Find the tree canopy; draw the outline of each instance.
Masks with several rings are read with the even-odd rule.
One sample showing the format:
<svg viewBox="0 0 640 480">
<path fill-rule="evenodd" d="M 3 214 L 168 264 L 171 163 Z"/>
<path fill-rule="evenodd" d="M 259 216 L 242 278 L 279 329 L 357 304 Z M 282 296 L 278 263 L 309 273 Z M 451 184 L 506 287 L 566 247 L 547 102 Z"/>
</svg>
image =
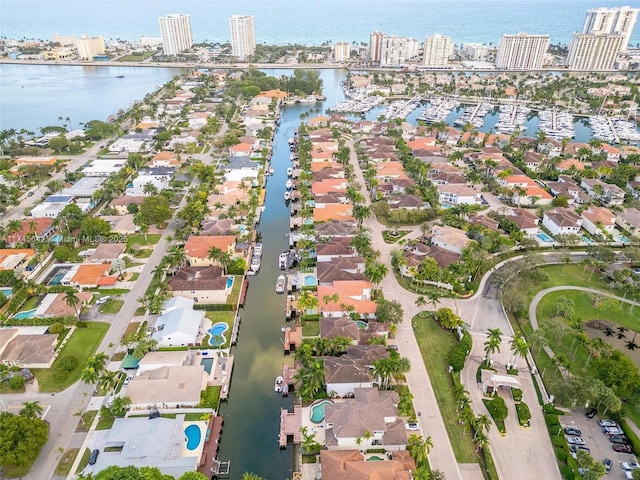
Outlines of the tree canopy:
<svg viewBox="0 0 640 480">
<path fill-rule="evenodd" d="M 49 428 L 46 422 L 38 418 L 32 418 L 22 415 L 15 415 L 5 412 L 0 414 L 0 466 L 24 466 L 33 463 L 37 458 L 43 445 L 47 442 L 49 433 Z"/>
</svg>

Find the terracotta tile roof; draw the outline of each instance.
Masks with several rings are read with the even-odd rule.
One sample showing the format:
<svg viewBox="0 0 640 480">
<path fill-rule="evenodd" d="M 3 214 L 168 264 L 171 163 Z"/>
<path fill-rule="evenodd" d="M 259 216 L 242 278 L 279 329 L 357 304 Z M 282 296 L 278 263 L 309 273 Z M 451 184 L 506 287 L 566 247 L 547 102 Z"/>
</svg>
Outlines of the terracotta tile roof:
<svg viewBox="0 0 640 480">
<path fill-rule="evenodd" d="M 416 469 L 415 462 L 411 458 L 408 451 L 392 451 L 392 461 L 365 461 L 363 455 L 355 450 L 321 450 L 321 460 L 323 477 L 333 480 L 410 480 L 412 477 L 410 472 Z"/>
<path fill-rule="evenodd" d="M 169 289 L 173 291 L 191 291 L 214 290 L 226 290 L 228 276 L 223 275 L 223 268 L 216 266 L 211 267 L 185 267 L 176 273 L 169 283 Z"/>
<path fill-rule="evenodd" d="M 333 312 L 342 311 L 342 306 L 348 307 L 352 306 L 355 312 L 373 315 L 377 309 L 377 304 L 369 298 L 362 298 L 363 291 L 367 289 L 370 291 L 372 287 L 372 282 L 362 280 L 358 281 L 334 281 L 332 285 L 319 285 L 317 290 L 322 312 Z M 338 294 L 338 301 L 325 304 L 324 300 L 325 296 L 331 296 L 334 294 Z"/>
<path fill-rule="evenodd" d="M 40 218 L 36 218 L 23 220 L 20 230 L 7 236 L 7 243 L 11 244 L 24 241 L 29 236 L 33 235 L 40 237 L 49 232 L 53 227 L 54 220 L 50 218 L 42 217 Z M 34 227 L 32 230 L 32 223 Z"/>
<path fill-rule="evenodd" d="M 323 160 L 319 161 L 312 161 L 310 167 L 311 165 L 311 172 L 315 173 L 316 172 L 320 172 L 325 169 L 329 169 L 342 170 L 344 173 L 344 169 L 340 163 L 335 161 L 329 160 Z"/>
<path fill-rule="evenodd" d="M 184 249 L 187 256 L 194 258 L 208 258 L 208 254 L 211 248 L 215 246 L 224 252 L 228 252 L 236 243 L 236 236 L 222 235 L 220 236 L 190 236 L 185 244 Z"/>
<path fill-rule="evenodd" d="M 353 216 L 353 206 L 349 204 L 329 204 L 322 208 L 314 208 L 313 213 L 313 218 L 314 222 L 324 222 L 334 220 L 340 220 L 344 221 L 355 220 Z"/>
<path fill-rule="evenodd" d="M 589 209 L 582 212 L 582 217 L 590 221 L 594 224 L 601 222 L 603 226 L 610 226 L 615 225 L 616 215 L 606 208 L 602 207 L 592 206 Z"/>
<path fill-rule="evenodd" d="M 101 264 L 81 264 L 78 268 L 76 274 L 72 277 L 71 281 L 76 283 L 79 285 L 97 285 L 99 280 L 109 272 L 110 268 L 109 264 L 99 263 Z"/>
<path fill-rule="evenodd" d="M 340 178 L 336 179 L 332 179 L 328 178 L 312 183 L 311 187 L 313 195 L 319 195 L 331 193 L 341 193 L 346 192 L 347 188 L 347 183 L 346 179 Z"/>
<path fill-rule="evenodd" d="M 273 90 L 270 90 L 261 92 L 258 96 L 259 97 L 263 97 L 274 98 L 283 99 L 287 97 L 287 92 L 277 89 Z"/>
</svg>

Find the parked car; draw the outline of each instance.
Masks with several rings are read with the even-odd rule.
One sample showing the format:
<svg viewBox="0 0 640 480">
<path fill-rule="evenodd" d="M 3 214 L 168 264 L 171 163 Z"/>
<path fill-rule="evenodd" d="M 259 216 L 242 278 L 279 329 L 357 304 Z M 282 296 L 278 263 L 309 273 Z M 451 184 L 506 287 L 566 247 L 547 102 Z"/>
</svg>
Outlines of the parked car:
<svg viewBox="0 0 640 480">
<path fill-rule="evenodd" d="M 98 454 L 99 456 L 99 451 L 98 449 L 94 449 L 91 453 L 89 459 L 89 465 L 93 465 L 97 462 Z"/>
<path fill-rule="evenodd" d="M 576 454 L 579 451 L 585 451 L 586 453 L 590 453 L 590 449 L 588 447 L 581 445 L 570 445 L 570 452 L 571 450 L 572 454 Z"/>
<path fill-rule="evenodd" d="M 419 424 L 415 422 L 411 422 L 406 424 L 406 429 L 411 431 L 415 431 L 420 429 Z"/>
<path fill-rule="evenodd" d="M 27 195 L 29 197 L 33 196 L 34 194 L 34 192 L 33 191 L 29 191 Z"/>
<path fill-rule="evenodd" d="M 605 427 L 602 429 L 602 433 L 608 436 L 617 435 L 624 435 L 624 431 L 620 428 L 616 427 Z"/>
<path fill-rule="evenodd" d="M 613 450 L 619 453 L 632 453 L 632 450 L 630 446 L 625 444 L 613 444 L 612 446 Z"/>
<path fill-rule="evenodd" d="M 604 464 L 606 474 L 609 474 L 612 468 L 613 462 L 611 459 L 607 458 L 604 460 L 603 461 L 603 466 Z"/>
<path fill-rule="evenodd" d="M 623 444 L 627 444 L 629 443 L 627 438 L 623 435 L 613 435 L 608 437 L 610 442 L 613 443 Z"/>
<path fill-rule="evenodd" d="M 603 420 L 599 420 L 598 423 L 601 427 L 618 427 L 618 424 L 615 422 L 611 420 L 607 419 L 601 419 Z"/>
<path fill-rule="evenodd" d="M 622 462 L 621 466 L 623 470 L 634 470 L 640 468 L 640 464 L 636 462 Z"/>
<path fill-rule="evenodd" d="M 592 408 L 586 412 L 586 417 L 590 419 L 594 417 L 597 413 L 597 409 L 596 408 Z"/>
<path fill-rule="evenodd" d="M 100 298 L 96 301 L 96 305 L 101 305 L 105 303 L 111 299 L 112 298 L 108 295 Z"/>
<path fill-rule="evenodd" d="M 569 436 L 565 438 L 569 444 L 576 445 L 585 445 L 585 442 L 583 438 L 576 436 Z"/>
<path fill-rule="evenodd" d="M 565 429 L 564 427 L 564 432 L 566 435 L 575 436 L 581 436 L 582 433 L 581 432 L 579 429 L 571 427 L 566 427 Z"/>
<path fill-rule="evenodd" d="M 123 386 L 127 386 L 133 378 L 132 376 L 127 376 L 123 383 Z"/>
</svg>

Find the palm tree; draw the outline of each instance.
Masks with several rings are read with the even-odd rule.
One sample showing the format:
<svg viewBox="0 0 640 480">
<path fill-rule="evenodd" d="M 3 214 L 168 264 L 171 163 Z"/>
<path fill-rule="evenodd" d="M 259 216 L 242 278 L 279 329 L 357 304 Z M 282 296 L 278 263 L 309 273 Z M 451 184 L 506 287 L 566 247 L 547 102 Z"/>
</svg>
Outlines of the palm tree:
<svg viewBox="0 0 640 480">
<path fill-rule="evenodd" d="M 78 311 L 77 307 L 80 302 L 80 298 L 77 296 L 75 291 L 71 290 L 70 290 L 66 292 L 64 297 L 64 301 L 66 305 L 73 308 L 75 312 L 76 316 L 78 316 Z"/>
<path fill-rule="evenodd" d="M 143 187 L 143 193 L 146 195 L 153 196 L 158 194 L 158 189 L 153 183 L 149 182 L 147 182 Z"/>
<path fill-rule="evenodd" d="M 487 339 L 484 344 L 484 350 L 486 354 L 486 360 L 489 364 L 491 360 L 491 355 L 497 352 L 500 353 L 501 338 L 502 332 L 498 327 L 493 329 L 488 329 Z"/>
<path fill-rule="evenodd" d="M 314 294 L 309 290 L 304 290 L 298 297 L 297 301 L 297 305 L 299 309 L 305 313 L 309 310 L 316 308 L 319 304 L 318 300 Z"/>
<path fill-rule="evenodd" d="M 524 337 L 518 334 L 510 341 L 511 351 L 513 354 L 513 367 L 516 368 L 517 357 L 525 358 L 529 350 L 529 345 L 526 341 Z"/>
<path fill-rule="evenodd" d="M 37 401 L 33 402 L 22 402 L 23 408 L 19 412 L 20 415 L 29 418 L 34 418 L 39 417 L 43 410 L 42 406 Z"/>
<path fill-rule="evenodd" d="M 108 392 L 112 391 L 115 388 L 119 381 L 121 376 L 119 371 L 105 370 L 100 377 L 98 383 L 99 387 L 104 388 Z"/>
<path fill-rule="evenodd" d="M 245 472 L 243 475 L 242 480 L 266 480 L 262 477 L 258 476 L 258 475 L 253 473 Z"/>
<path fill-rule="evenodd" d="M 97 383 L 100 377 L 99 372 L 95 368 L 90 366 L 87 366 L 82 370 L 80 378 L 84 383 L 89 384 L 93 384 Z"/>
<path fill-rule="evenodd" d="M 483 450 L 489 445 L 489 441 L 488 437 L 485 433 L 481 432 L 474 437 L 474 442 L 476 446 L 476 451 Z"/>
<path fill-rule="evenodd" d="M 384 278 L 388 272 L 388 268 L 386 264 L 382 263 L 375 263 L 370 265 L 365 268 L 365 275 L 371 283 L 377 286 Z"/>
<path fill-rule="evenodd" d="M 486 430 L 487 434 L 489 431 L 492 423 L 490 418 L 487 414 L 483 414 L 476 417 L 475 423 L 477 431 L 473 439 L 477 438 L 479 432 Z"/>
<path fill-rule="evenodd" d="M 411 434 L 408 440 L 407 447 L 409 451 L 411 456 L 414 460 L 417 466 L 424 464 L 427 460 L 428 453 L 432 447 L 433 443 L 430 436 L 427 441 L 421 436 L 417 434 Z"/>
<path fill-rule="evenodd" d="M 417 307 L 421 309 L 427 305 L 427 301 L 424 296 L 421 295 L 416 298 L 415 302 L 414 302 Z"/>
<path fill-rule="evenodd" d="M 96 371 L 101 372 L 105 369 L 106 363 L 110 356 L 102 352 L 100 352 L 93 356 L 87 359 L 86 366 L 94 368 Z"/>
</svg>

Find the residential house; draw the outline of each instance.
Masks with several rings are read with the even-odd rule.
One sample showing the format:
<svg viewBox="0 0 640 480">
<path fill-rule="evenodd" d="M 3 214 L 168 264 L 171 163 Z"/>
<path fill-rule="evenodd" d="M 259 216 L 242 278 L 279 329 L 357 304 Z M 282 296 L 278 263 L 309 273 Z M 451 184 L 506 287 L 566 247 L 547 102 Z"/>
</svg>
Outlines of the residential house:
<svg viewBox="0 0 640 480">
<path fill-rule="evenodd" d="M 400 266 L 400 274 L 405 277 L 410 277 L 414 276 L 422 262 L 428 258 L 433 258 L 441 269 L 446 268 L 460 260 L 461 255 L 434 245 L 429 246 L 419 242 L 403 249 L 404 264 Z"/>
<path fill-rule="evenodd" d="M 388 358 L 389 354 L 384 346 L 380 345 L 352 345 L 347 348 L 347 353 L 339 357 L 325 357 L 324 361 L 325 367 L 325 383 L 327 393 L 334 392 L 335 396 L 344 397 L 354 394 L 356 389 L 361 388 L 370 388 L 380 381 L 373 374 L 372 369 L 374 361 L 384 358 Z M 331 422 L 326 422 L 327 419 L 325 414 L 325 425 Z"/>
<path fill-rule="evenodd" d="M 420 196 L 411 194 L 404 194 L 406 195 L 401 195 L 389 197 L 386 200 L 389 205 L 390 209 L 398 209 L 400 208 L 408 210 L 414 210 L 421 209 L 425 208 L 425 203 Z"/>
<path fill-rule="evenodd" d="M 334 220 L 349 221 L 355 220 L 353 213 L 353 205 L 349 204 L 328 204 L 324 206 L 316 206 L 313 210 L 313 222 L 325 222 Z"/>
<path fill-rule="evenodd" d="M 335 281 L 346 280 L 367 280 L 364 274 L 365 268 L 365 261 L 363 257 L 347 256 L 331 256 L 328 261 L 317 261 L 316 268 L 318 283 L 321 285 L 330 285 Z"/>
<path fill-rule="evenodd" d="M 616 215 L 606 208 L 595 206 L 590 206 L 589 208 L 581 213 L 582 221 L 582 228 L 593 235 L 613 235 L 616 223 Z"/>
<path fill-rule="evenodd" d="M 10 270 L 17 274 L 22 273 L 36 254 L 35 250 L 31 248 L 24 248 L 20 249 L 16 248 L 8 248 L 4 249 L 0 249 L 0 270 Z"/>
<path fill-rule="evenodd" d="M 169 279 L 168 287 L 175 295 L 190 299 L 197 303 L 212 304 L 219 304 L 226 303 L 234 282 L 234 277 L 225 275 L 222 268 L 217 266 L 209 267 L 195 267 L 185 266 Z"/>
<path fill-rule="evenodd" d="M 377 304 L 371 298 L 372 283 L 366 280 L 354 281 L 349 280 L 347 281 L 335 281 L 330 285 L 319 285 L 317 289 L 321 310 L 326 316 L 335 317 L 339 317 L 347 315 L 352 311 L 369 318 L 374 317 L 377 309 Z"/>
<path fill-rule="evenodd" d="M 616 224 L 620 226 L 622 229 L 626 230 L 635 235 L 640 227 L 640 210 L 635 209 L 637 208 L 628 207 L 619 212 L 616 217 Z"/>
<path fill-rule="evenodd" d="M 481 193 L 478 192 L 465 184 L 437 184 L 436 186 L 439 196 L 439 203 L 444 204 L 452 205 L 452 206 L 465 204 L 478 205 L 481 203 Z"/>
<path fill-rule="evenodd" d="M 588 179 L 582 179 L 581 185 L 591 197 L 602 202 L 606 205 L 620 205 L 624 202 L 625 192 L 617 185 L 605 183 L 598 179 Z"/>
<path fill-rule="evenodd" d="M 71 286 L 80 289 L 113 286 L 117 280 L 117 276 L 109 276 L 110 264 L 100 263 L 84 263 L 77 265 L 73 265 L 65 274 L 60 283 L 66 286 Z"/>
<path fill-rule="evenodd" d="M 544 212 L 542 224 L 546 228 L 547 228 L 552 235 L 560 235 L 579 234 L 583 220 L 581 216 L 576 213 L 573 209 L 567 208 L 558 208 Z"/>
<path fill-rule="evenodd" d="M 220 265 L 219 260 L 210 258 L 209 254 L 212 248 L 214 247 L 233 257 L 235 251 L 236 237 L 232 235 L 210 236 L 195 236 L 191 235 L 185 244 L 184 249 L 188 262 L 190 266 L 209 266 Z"/>
<path fill-rule="evenodd" d="M 90 253 L 86 260 L 91 263 L 110 263 L 117 258 L 119 258 L 124 252 L 126 248 L 126 243 L 99 243 L 95 249 L 90 250 Z"/>
<path fill-rule="evenodd" d="M 115 209 L 118 215 L 125 215 L 129 213 L 129 205 L 132 204 L 139 206 L 143 202 L 146 197 L 144 196 L 131 196 L 123 195 L 114 199 L 109 203 L 109 207 Z"/>
<path fill-rule="evenodd" d="M 530 150 L 526 150 L 524 154 L 523 162 L 528 169 L 534 172 L 539 171 L 542 164 L 543 164 L 545 157 L 541 154 Z"/>
<path fill-rule="evenodd" d="M 6 236 L 6 242 L 9 247 L 14 247 L 19 243 L 26 243 L 33 240 L 42 241 L 50 237 L 55 230 L 53 218 L 34 218 L 22 221 L 20 229 Z"/>
<path fill-rule="evenodd" d="M 556 197 L 564 197 L 568 199 L 568 205 L 578 205 L 588 203 L 591 201 L 591 197 L 570 177 L 566 175 L 560 175 L 557 181 L 546 181 L 545 185 L 550 189 L 552 194 Z"/>
<path fill-rule="evenodd" d="M 171 167 L 154 167 L 140 170 L 138 175 L 126 189 L 125 191 L 125 195 L 136 197 L 153 195 L 167 188 L 171 179 L 173 176 L 175 169 Z M 147 185 L 151 184 L 155 188 L 156 193 L 149 193 L 147 190 Z"/>
<path fill-rule="evenodd" d="M 467 237 L 466 232 L 456 228 L 444 225 L 442 226 L 438 225 L 434 225 L 431 230 L 430 240 L 431 244 L 442 248 L 448 251 L 459 254 L 473 241 Z"/>
<path fill-rule="evenodd" d="M 352 450 L 321 450 L 320 455 L 323 477 L 335 480 L 376 480 L 381 479 L 404 480 L 411 480 L 415 478 L 412 474 L 416 469 L 415 462 L 408 451 L 404 450 L 391 452 L 391 460 L 381 461 L 366 461 L 364 455 L 357 449 Z"/>
<path fill-rule="evenodd" d="M 325 242 L 319 243 L 316 246 L 316 257 L 318 263 L 331 262 L 335 259 L 350 257 L 354 258 L 358 255 L 355 250 L 351 245 L 352 237 L 339 237 L 337 238 L 332 238 Z"/>
<path fill-rule="evenodd" d="M 103 184 L 106 182 L 107 178 L 103 177 L 91 177 L 87 176 L 79 179 L 72 185 L 63 189 L 59 194 L 65 196 L 70 196 L 76 199 L 81 198 L 92 198 L 96 191 L 100 190 Z"/>
<path fill-rule="evenodd" d="M 66 206 L 72 203 L 76 203 L 73 196 L 67 195 L 51 195 L 45 199 L 39 204 L 32 208 L 30 215 L 35 218 L 56 218 Z M 89 209 L 87 204 L 77 204 L 85 212 Z"/>
<path fill-rule="evenodd" d="M 238 156 L 236 157 L 231 157 L 228 164 L 224 165 L 223 164 L 224 176 L 225 181 L 234 181 L 239 182 L 243 180 L 247 180 L 251 182 L 259 177 L 260 163 L 252 160 L 246 156 Z"/>
<path fill-rule="evenodd" d="M 187 346 L 196 344 L 198 336 L 202 334 L 201 324 L 205 317 L 205 312 L 201 310 L 193 310 L 194 300 L 178 296 L 165 301 L 162 306 L 162 314 L 156 319 L 151 336 L 153 340 L 157 341 L 159 347 L 164 347 Z"/>
<path fill-rule="evenodd" d="M 530 238 L 535 238 L 539 231 L 539 226 L 538 226 L 540 219 L 534 211 L 526 209 L 514 208 L 507 215 L 509 220 L 515 223 L 526 236 Z"/>
<path fill-rule="evenodd" d="M 58 343 L 58 334 L 47 334 L 48 326 L 40 326 L 38 327 L 18 327 L 0 328 L 0 361 L 3 365 L 10 366 L 16 366 L 24 368 L 49 368 L 55 359 L 55 349 Z"/>
<path fill-rule="evenodd" d="M 107 159 L 102 158 L 93 160 L 89 165 L 87 165 L 79 171 L 85 175 L 83 176 L 91 176 L 108 177 L 112 174 L 117 173 L 126 166 L 127 158 L 111 158 Z"/>
<path fill-rule="evenodd" d="M 177 155 L 172 152 L 168 151 L 161 151 L 152 158 L 149 163 L 151 167 L 169 167 L 178 168 L 181 164 L 180 160 L 179 160 Z"/>
<path fill-rule="evenodd" d="M 325 433 L 325 446 L 330 450 L 359 449 L 358 439 L 365 437 L 365 432 L 369 432 L 372 436 L 367 441 L 367 447 L 376 448 L 382 447 L 387 450 L 405 450 L 407 443 L 407 436 L 404 422 L 398 418 L 398 407 L 399 397 L 398 393 L 392 390 L 381 390 L 371 387 L 361 387 L 353 389 L 354 398 L 325 405 L 324 427 Z"/>
</svg>

